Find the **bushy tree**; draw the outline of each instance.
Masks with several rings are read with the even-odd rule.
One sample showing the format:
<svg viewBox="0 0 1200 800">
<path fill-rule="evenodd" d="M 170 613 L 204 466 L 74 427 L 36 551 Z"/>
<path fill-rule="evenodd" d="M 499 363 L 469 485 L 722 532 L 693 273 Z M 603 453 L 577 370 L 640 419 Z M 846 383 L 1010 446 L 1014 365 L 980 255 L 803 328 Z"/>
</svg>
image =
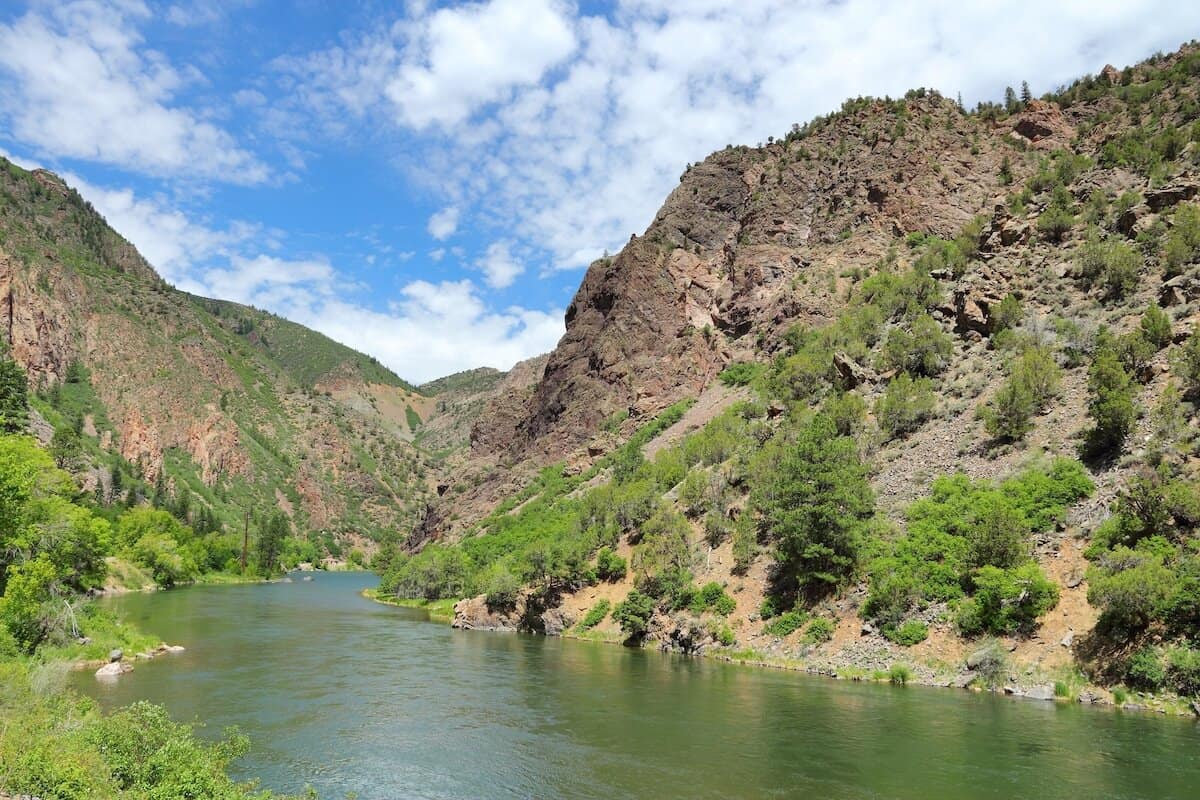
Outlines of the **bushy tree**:
<svg viewBox="0 0 1200 800">
<path fill-rule="evenodd" d="M 925 377 L 915 379 L 906 373 L 902 373 L 889 382 L 883 396 L 876 404 L 875 413 L 880 429 L 890 437 L 901 437 L 913 432 L 920 428 L 931 416 L 935 405 L 935 400 L 931 381 Z"/>
<path fill-rule="evenodd" d="M 10 434 L 24 432 L 28 423 L 28 384 L 25 371 L 4 351 L 0 351 L 0 433 Z"/>
<path fill-rule="evenodd" d="M 1169 278 L 1181 274 L 1184 268 L 1200 259 L 1200 206 L 1190 203 L 1181 203 L 1177 207 L 1172 219 L 1172 225 L 1165 242 L 1163 254 L 1164 275 Z"/>
<path fill-rule="evenodd" d="M 1136 420 L 1136 408 L 1134 402 L 1135 385 L 1121 363 L 1114 348 L 1108 345 L 1099 349 L 1089 370 L 1089 397 L 1088 413 L 1095 426 L 1088 434 L 1087 447 L 1092 455 L 1102 455 L 1119 450 L 1123 445 Z"/>
<path fill-rule="evenodd" d="M 783 448 L 776 468 L 752 494 L 752 501 L 770 538 L 775 542 L 778 561 L 785 576 L 803 591 L 815 594 L 824 593 L 847 579 L 855 568 L 862 539 L 874 511 L 874 497 L 867 480 L 867 468 L 861 461 L 854 440 L 838 435 L 835 424 L 825 415 L 818 415 L 776 446 Z"/>
<path fill-rule="evenodd" d="M 648 629 L 655 607 L 654 599 L 635 589 L 630 591 L 626 598 L 615 606 L 611 615 L 614 621 L 618 623 L 628 639 L 636 639 L 644 636 Z"/>
<path fill-rule="evenodd" d="M 893 329 L 889 334 L 883 348 L 880 364 L 883 368 L 908 372 L 915 376 L 935 376 L 944 370 L 953 350 L 952 339 L 930 315 L 923 313 L 914 319 L 909 330 L 899 327 Z"/>
</svg>

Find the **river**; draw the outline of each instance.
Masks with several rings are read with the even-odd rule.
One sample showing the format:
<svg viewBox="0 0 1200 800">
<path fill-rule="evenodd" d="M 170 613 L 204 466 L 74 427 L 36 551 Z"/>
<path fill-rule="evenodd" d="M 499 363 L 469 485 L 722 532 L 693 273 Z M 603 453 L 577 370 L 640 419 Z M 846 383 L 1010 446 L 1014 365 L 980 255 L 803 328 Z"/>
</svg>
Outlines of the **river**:
<svg viewBox="0 0 1200 800">
<path fill-rule="evenodd" d="M 187 651 L 142 664 L 110 685 L 80 672 L 75 684 L 110 708 L 145 699 L 165 705 L 176 719 L 207 721 L 206 735 L 235 724 L 252 738 L 253 752 L 237 764 L 236 774 L 280 791 L 297 792 L 310 783 L 325 800 L 420 798 L 769 798 L 958 800 L 962 798 L 1196 798 L 1200 785 L 1200 725 L 1187 720 L 938 689 L 860 684 L 621 647 L 533 636 L 463 632 L 426 621 L 422 611 L 381 606 L 358 595 L 376 579 L 365 573 L 318 574 L 312 582 L 202 587 L 106 599 L 125 618 Z"/>
</svg>

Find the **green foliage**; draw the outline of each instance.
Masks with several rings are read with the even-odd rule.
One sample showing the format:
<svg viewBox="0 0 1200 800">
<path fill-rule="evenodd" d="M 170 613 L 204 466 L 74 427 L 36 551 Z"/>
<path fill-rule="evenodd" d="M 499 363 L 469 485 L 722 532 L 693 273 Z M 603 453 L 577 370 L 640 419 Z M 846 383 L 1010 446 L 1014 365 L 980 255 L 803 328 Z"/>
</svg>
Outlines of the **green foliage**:
<svg viewBox="0 0 1200 800">
<path fill-rule="evenodd" d="M 605 619 L 608 615 L 612 607 L 610 602 L 606 599 L 601 599 L 589 610 L 579 625 L 581 629 L 586 630 L 593 628 Z"/>
<path fill-rule="evenodd" d="M 886 636 L 900 627 L 914 607 L 927 602 L 954 602 L 983 589 L 988 597 L 969 606 L 965 629 L 972 633 L 1001 626 L 1039 609 L 1046 599 L 1046 585 L 1021 571 L 1032 565 L 1029 534 L 1049 528 L 1064 517 L 1067 507 L 1090 494 L 1094 487 L 1078 463 L 1059 458 L 1047 465 L 1033 467 L 997 485 L 984 481 L 971 481 L 962 474 L 935 479 L 929 497 L 913 502 L 906 511 L 906 535 L 888 543 L 870 565 L 870 593 L 861 613 L 878 623 Z M 1031 580 L 1033 592 L 1015 617 L 1004 618 L 992 607 L 998 591 L 1003 600 L 1010 584 Z"/>
<path fill-rule="evenodd" d="M 1059 588 L 1047 578 L 1036 563 L 1028 563 L 1011 569 L 1002 569 L 989 565 L 982 567 L 973 574 L 974 596 L 963 602 L 956 621 L 960 630 L 967 635 L 975 635 L 982 632 L 1007 633 L 1031 628 L 1038 618 L 1058 604 Z"/>
<path fill-rule="evenodd" d="M 862 429 L 866 414 L 867 404 L 860 394 L 852 391 L 838 393 L 827 398 L 822 407 L 822 412 L 831 419 L 839 435 L 846 436 L 854 436 Z"/>
<path fill-rule="evenodd" d="M 914 378 L 903 372 L 889 383 L 883 396 L 876 402 L 875 415 L 881 430 L 890 438 L 903 437 L 917 430 L 931 417 L 936 403 L 931 382 L 928 378 Z"/>
<path fill-rule="evenodd" d="M 1172 225 L 1166 239 L 1162 258 L 1165 276 L 1169 278 L 1181 274 L 1185 267 L 1200 260 L 1200 206 L 1190 203 L 1181 203 L 1176 209 L 1172 219 Z"/>
<path fill-rule="evenodd" d="M 416 432 L 418 428 L 422 425 L 421 417 L 411 405 L 405 405 L 405 415 L 407 425 L 412 432 Z"/>
<path fill-rule="evenodd" d="M 911 323 L 908 329 L 901 327 L 893 328 L 886 339 L 880 359 L 880 366 L 885 369 L 893 369 L 910 373 L 916 376 L 936 376 L 944 370 L 953 350 L 952 339 L 930 315 L 921 312 Z"/>
<path fill-rule="evenodd" d="M 601 580 L 613 582 L 621 580 L 625 577 L 627 570 L 626 560 L 617 554 L 610 548 L 606 546 L 598 550 L 596 569 L 597 577 Z"/>
<path fill-rule="evenodd" d="M 654 599 L 635 589 L 612 610 L 612 617 L 620 626 L 628 639 L 636 639 L 644 636 L 648 629 L 649 622 L 654 612 Z"/>
<path fill-rule="evenodd" d="M 888 674 L 889 682 L 896 685 L 905 685 L 914 677 L 911 669 L 904 665 L 898 664 L 892 666 Z"/>
<path fill-rule="evenodd" d="M 884 628 L 883 632 L 885 637 L 897 644 L 904 646 L 913 646 L 925 640 L 928 636 L 928 626 L 920 620 L 908 620 L 895 627 Z"/>
<path fill-rule="evenodd" d="M 736 362 L 731 364 L 720 373 L 718 377 L 723 384 L 730 387 L 751 385 L 764 371 L 764 365 L 754 362 Z"/>
<path fill-rule="evenodd" d="M 710 611 L 721 616 L 729 616 L 736 608 L 736 603 L 732 597 L 725 592 L 723 586 L 716 582 L 710 582 L 699 589 L 696 593 L 689 606 L 694 613 L 699 614 Z"/>
<path fill-rule="evenodd" d="M 1056 204 L 1051 204 L 1040 214 L 1037 220 L 1038 232 L 1051 242 L 1061 242 L 1074 225 L 1076 220 L 1069 208 Z"/>
<path fill-rule="evenodd" d="M 28 400 L 27 395 L 28 387 L 26 373 L 6 352 L 0 352 L 0 434 L 15 434 L 24 432 L 28 422 Z"/>
<path fill-rule="evenodd" d="M 874 497 L 867 480 L 867 470 L 852 439 L 839 435 L 832 421 L 824 415 L 818 415 L 795 431 L 783 430 L 768 447 L 764 458 L 774 461 L 775 467 L 752 491 L 751 504 L 761 516 L 763 527 L 776 546 L 776 555 L 783 576 L 804 592 L 818 594 L 831 590 L 849 577 L 857 565 L 858 553 L 868 522 L 874 513 Z"/>
<path fill-rule="evenodd" d="M 821 644 L 830 641 L 833 637 L 836 627 L 836 623 L 831 619 L 824 617 L 815 617 L 809 623 L 803 635 L 803 642 L 810 644 Z"/>
<path fill-rule="evenodd" d="M 1200 396 L 1200 326 L 1196 326 L 1187 340 L 1177 349 L 1173 363 L 1173 371 L 1182 383 L 1185 394 L 1194 397 Z"/>
<path fill-rule="evenodd" d="M 772 619 L 764 628 L 765 634 L 781 638 L 785 637 L 798 630 L 805 624 L 809 617 L 807 613 L 801 610 L 792 610 L 780 614 Z"/>
<path fill-rule="evenodd" d="M 990 329 L 993 334 L 1014 328 L 1020 325 L 1024 317 L 1024 309 L 1020 299 L 1010 292 L 990 311 L 988 319 Z"/>
<path fill-rule="evenodd" d="M 1134 402 L 1135 386 L 1119 360 L 1116 349 L 1110 345 L 1099 347 L 1089 371 L 1089 396 L 1088 414 L 1095 425 L 1087 436 L 1086 449 L 1092 456 L 1104 455 L 1120 449 L 1133 426 L 1136 416 L 1136 408 Z"/>
<path fill-rule="evenodd" d="M 1139 323 L 1139 328 L 1145 341 L 1149 342 L 1156 350 L 1160 350 L 1171 343 L 1173 331 L 1170 318 L 1162 308 L 1153 303 L 1148 306 Z"/>
<path fill-rule="evenodd" d="M 1032 427 L 1032 416 L 1044 411 L 1050 401 L 1058 392 L 1061 381 L 1061 372 L 1049 348 L 1042 346 L 1028 346 L 1008 364 L 1008 379 L 997 392 L 990 403 L 980 409 L 980 416 L 984 419 L 985 427 L 989 434 L 998 439 L 1012 441 L 1020 440 Z"/>
<path fill-rule="evenodd" d="M 1120 298 L 1136 287 L 1142 259 L 1139 253 L 1125 242 L 1114 238 L 1103 239 L 1098 229 L 1094 227 L 1089 230 L 1084 242 L 1076 252 L 1077 273 L 1088 287 L 1100 286 L 1109 297 Z"/>
</svg>

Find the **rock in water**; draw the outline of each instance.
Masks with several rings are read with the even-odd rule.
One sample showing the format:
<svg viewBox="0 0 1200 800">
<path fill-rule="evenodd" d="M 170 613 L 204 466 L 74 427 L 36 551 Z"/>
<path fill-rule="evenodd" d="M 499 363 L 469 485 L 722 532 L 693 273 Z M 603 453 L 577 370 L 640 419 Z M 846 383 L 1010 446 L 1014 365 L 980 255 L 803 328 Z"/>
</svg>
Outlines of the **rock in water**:
<svg viewBox="0 0 1200 800">
<path fill-rule="evenodd" d="M 131 671 L 131 667 L 118 661 L 112 661 L 98 669 L 94 675 L 99 679 L 105 679 L 114 678 L 125 672 Z"/>
<path fill-rule="evenodd" d="M 120 649 L 115 649 L 109 652 L 109 662 L 119 662 L 123 657 L 123 651 Z"/>
</svg>

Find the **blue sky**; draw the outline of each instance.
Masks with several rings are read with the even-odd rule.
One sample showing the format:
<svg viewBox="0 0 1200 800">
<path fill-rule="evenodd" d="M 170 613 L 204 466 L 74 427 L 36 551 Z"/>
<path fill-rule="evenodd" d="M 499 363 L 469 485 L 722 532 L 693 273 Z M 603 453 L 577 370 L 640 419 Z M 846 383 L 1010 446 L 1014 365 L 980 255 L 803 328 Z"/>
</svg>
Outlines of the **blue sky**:
<svg viewBox="0 0 1200 800">
<path fill-rule="evenodd" d="M 1174 1 L 978 3 L 761 0 L 620 0 L 610 3 L 557 0 L 480 0 L 466 3 L 282 0 L 81 0 L 42 2 L 0 2 L 0 151 L 22 164 L 50 167 L 69 179 L 172 283 L 186 290 L 247 302 L 291 317 L 378 358 L 416 382 L 477 365 L 500 367 L 550 349 L 562 333 L 562 315 L 589 261 L 643 231 L 686 165 L 729 143 L 756 144 L 860 94 L 895 95 L 922 84 L 974 101 L 1001 98 L 1004 87 L 1028 79 L 1037 94 L 1110 62 L 1119 66 L 1176 46 L 1200 33 L 1200 5 Z"/>
</svg>

